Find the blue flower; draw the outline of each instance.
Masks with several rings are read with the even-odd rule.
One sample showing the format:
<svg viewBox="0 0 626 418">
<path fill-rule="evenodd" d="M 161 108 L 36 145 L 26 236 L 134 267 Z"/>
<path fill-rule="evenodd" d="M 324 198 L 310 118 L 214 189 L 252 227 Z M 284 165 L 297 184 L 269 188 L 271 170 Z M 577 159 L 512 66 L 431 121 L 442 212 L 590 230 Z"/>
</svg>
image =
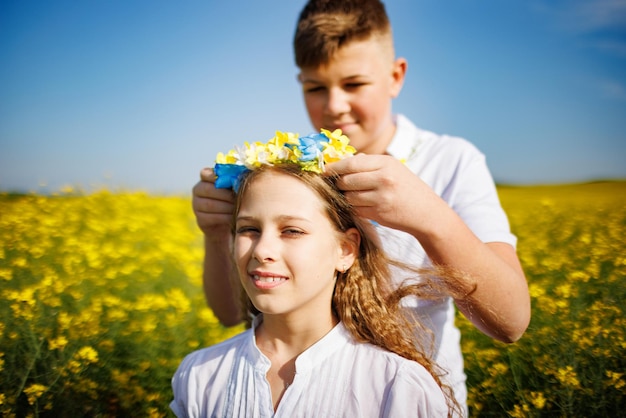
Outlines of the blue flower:
<svg viewBox="0 0 626 418">
<path fill-rule="evenodd" d="M 324 147 L 323 144 L 329 142 L 328 137 L 321 133 L 318 133 L 299 138 L 299 144 L 296 148 L 303 154 L 300 158 L 301 161 L 312 161 L 319 157 L 319 154 L 323 151 Z"/>
<path fill-rule="evenodd" d="M 221 164 L 217 163 L 219 164 L 215 164 L 214 170 L 217 177 L 215 184 L 215 188 L 226 188 L 224 189 L 232 188 L 236 192 L 238 191 L 241 179 L 242 174 L 249 170 L 244 165 L 232 164 Z"/>
</svg>

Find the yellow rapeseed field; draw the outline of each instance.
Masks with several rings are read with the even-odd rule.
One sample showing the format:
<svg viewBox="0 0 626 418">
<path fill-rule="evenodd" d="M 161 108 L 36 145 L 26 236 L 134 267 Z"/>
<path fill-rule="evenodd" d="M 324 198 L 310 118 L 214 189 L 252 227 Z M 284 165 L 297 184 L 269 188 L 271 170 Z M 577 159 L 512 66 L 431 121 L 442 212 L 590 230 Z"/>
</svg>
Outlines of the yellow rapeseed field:
<svg viewBox="0 0 626 418">
<path fill-rule="evenodd" d="M 213 344 L 241 330 L 237 329 L 224 330 L 206 307 L 201 288 L 202 237 L 195 225 L 188 198 L 148 196 L 140 193 L 111 193 L 104 191 L 85 196 L 1 196 L 0 204 L 0 289 L 4 303 L 0 307 L 0 416 L 165 416 L 171 396 L 169 381 L 182 356 L 198 347 Z"/>
<path fill-rule="evenodd" d="M 626 182 L 605 182 L 578 185 L 523 187 L 498 187 L 501 200 L 508 214 L 513 231 L 518 237 L 518 252 L 526 273 L 532 300 L 532 319 L 528 330 L 519 342 L 509 346 L 493 342 L 474 329 L 464 317 L 457 316 L 463 335 L 463 345 L 469 388 L 469 402 L 472 416 L 553 417 L 605 417 L 622 416 L 626 410 L 626 319 L 625 315 L 626 285 Z"/>
<path fill-rule="evenodd" d="M 188 197 L 163 197 L 144 194 L 101 191 L 86 195 L 68 190 L 53 196 L 0 194 L 0 377 L 0 416 L 101 416 L 169 416 L 168 404 L 171 399 L 170 378 L 183 356 L 198 347 L 211 345 L 241 331 L 240 327 L 226 329 L 220 326 L 205 303 L 201 287 L 202 237 L 196 226 Z M 626 298 L 626 182 L 613 182 L 582 185 L 533 187 L 499 187 L 500 195 L 518 239 L 519 253 L 527 275 L 533 302 L 533 317 L 529 330 L 517 344 L 499 344 L 480 334 L 461 316 L 457 319 L 462 330 L 472 416 L 616 416 L 626 411 L 626 322 L 623 305 Z"/>
</svg>

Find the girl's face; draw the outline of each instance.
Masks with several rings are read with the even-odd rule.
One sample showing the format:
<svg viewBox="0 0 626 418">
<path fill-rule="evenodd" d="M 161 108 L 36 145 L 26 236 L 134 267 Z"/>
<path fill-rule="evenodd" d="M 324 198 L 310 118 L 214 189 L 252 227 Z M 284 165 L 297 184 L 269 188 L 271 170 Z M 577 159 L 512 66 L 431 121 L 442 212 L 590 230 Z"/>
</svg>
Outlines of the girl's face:
<svg viewBox="0 0 626 418">
<path fill-rule="evenodd" d="M 327 217 L 320 197 L 311 189 L 299 180 L 288 175 L 271 172 L 257 177 L 247 188 L 237 215 L 233 251 L 241 282 L 255 307 L 266 315 L 278 315 L 299 314 L 320 316 L 330 314 L 331 300 L 335 284 L 336 271 L 351 266 L 354 259 L 350 254 L 349 245 L 341 242 L 343 235 L 335 229 Z"/>
</svg>

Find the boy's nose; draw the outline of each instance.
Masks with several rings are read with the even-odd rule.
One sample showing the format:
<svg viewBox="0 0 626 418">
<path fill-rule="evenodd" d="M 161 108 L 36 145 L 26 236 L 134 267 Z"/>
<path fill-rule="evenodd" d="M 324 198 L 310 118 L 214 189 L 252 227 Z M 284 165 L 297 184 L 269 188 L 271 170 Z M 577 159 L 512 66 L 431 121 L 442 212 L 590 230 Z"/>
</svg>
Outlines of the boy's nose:
<svg viewBox="0 0 626 418">
<path fill-rule="evenodd" d="M 350 108 L 348 98 L 346 92 L 340 89 L 330 89 L 328 93 L 327 101 L 326 106 L 326 110 L 328 114 L 336 115 L 345 113 L 349 112 Z"/>
</svg>

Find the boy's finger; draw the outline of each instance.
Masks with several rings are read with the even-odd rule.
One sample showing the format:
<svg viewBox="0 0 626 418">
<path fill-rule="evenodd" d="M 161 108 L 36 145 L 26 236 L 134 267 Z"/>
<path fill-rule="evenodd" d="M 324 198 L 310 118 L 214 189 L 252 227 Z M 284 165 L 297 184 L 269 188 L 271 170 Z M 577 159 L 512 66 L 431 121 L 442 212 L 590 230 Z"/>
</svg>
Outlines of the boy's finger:
<svg viewBox="0 0 626 418">
<path fill-rule="evenodd" d="M 367 208 L 376 207 L 377 203 L 377 195 L 371 190 L 356 190 L 354 191 L 346 191 L 345 194 L 347 199 L 357 210 L 361 211 Z"/>
<path fill-rule="evenodd" d="M 233 213 L 234 206 L 232 201 L 219 200 L 213 199 L 193 199 L 192 204 L 193 210 L 198 214 L 210 214 L 215 215 L 224 214 L 228 215 Z"/>
<path fill-rule="evenodd" d="M 324 167 L 323 175 L 330 176 L 337 176 L 345 173 L 345 168 L 342 166 L 345 166 L 345 164 L 340 164 L 346 160 L 344 160 L 340 161 L 326 164 Z"/>
<path fill-rule="evenodd" d="M 375 162 L 375 158 L 370 158 L 370 156 L 363 154 L 358 154 L 356 156 L 325 165 L 324 175 L 336 175 L 341 176 L 346 174 L 370 171 L 377 169 Z"/>
<path fill-rule="evenodd" d="M 213 168 L 207 167 L 205 168 L 204 168 L 200 171 L 200 175 L 201 181 L 210 182 L 214 183 L 216 179 Z"/>
<path fill-rule="evenodd" d="M 357 172 L 340 175 L 336 180 L 336 184 L 339 189 L 345 192 L 350 191 L 359 192 L 375 190 L 379 182 L 375 171 L 366 171 L 364 172 Z"/>
<path fill-rule="evenodd" d="M 234 193 L 229 189 L 218 189 L 214 187 L 213 181 L 201 181 L 194 185 L 192 192 L 193 198 L 218 200 L 228 202 L 232 202 L 234 198 Z"/>
</svg>

